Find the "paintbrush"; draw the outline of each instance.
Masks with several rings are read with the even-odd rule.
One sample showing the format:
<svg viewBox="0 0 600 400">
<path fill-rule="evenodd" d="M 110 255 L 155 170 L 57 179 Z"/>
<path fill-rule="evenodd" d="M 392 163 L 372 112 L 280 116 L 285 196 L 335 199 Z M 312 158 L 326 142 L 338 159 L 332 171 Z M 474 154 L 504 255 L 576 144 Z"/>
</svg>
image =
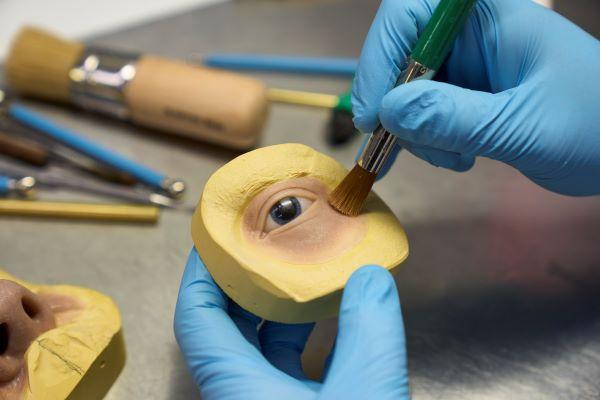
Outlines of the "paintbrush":
<svg viewBox="0 0 600 400">
<path fill-rule="evenodd" d="M 128 53 L 88 46 L 78 42 L 66 40 L 36 28 L 23 28 L 14 39 L 5 63 L 7 82 L 10 87 L 21 94 L 47 100 L 73 104 L 88 110 L 102 113 L 143 126 L 174 134 L 238 149 L 248 149 L 258 140 L 266 119 L 268 104 L 265 86 L 258 80 L 231 72 L 190 65 L 184 62 L 155 56 Z"/>
<path fill-rule="evenodd" d="M 436 72 L 441 66 L 452 46 L 456 37 L 469 14 L 476 0 L 441 0 L 405 63 L 404 67 L 397 81 L 396 86 L 420 79 L 432 79 Z M 330 193 L 329 200 L 330 204 L 342 214 L 354 216 L 359 214 L 371 190 L 376 178 L 397 144 L 397 137 L 392 134 L 379 125 L 371 135 L 355 166 L 336 188 Z"/>
</svg>

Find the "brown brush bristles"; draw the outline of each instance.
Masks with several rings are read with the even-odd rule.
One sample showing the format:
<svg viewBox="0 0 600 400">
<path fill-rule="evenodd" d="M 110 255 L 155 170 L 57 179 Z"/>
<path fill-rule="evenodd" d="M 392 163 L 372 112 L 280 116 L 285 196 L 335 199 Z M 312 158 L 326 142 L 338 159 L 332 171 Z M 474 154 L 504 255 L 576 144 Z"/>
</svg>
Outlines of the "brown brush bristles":
<svg viewBox="0 0 600 400">
<path fill-rule="evenodd" d="M 68 76 L 71 69 L 78 61 L 84 48 L 83 44 L 77 42 L 64 40 L 46 32 L 35 28 L 24 27 L 14 39 L 5 64 L 7 79 L 9 87 L 21 94 L 50 100 L 68 102 L 70 97 L 69 89 L 70 81 Z"/>
<path fill-rule="evenodd" d="M 342 214 L 351 216 L 355 216 L 359 214 L 371 190 L 376 178 L 376 174 L 373 174 L 356 165 L 346 176 L 342 181 L 329 195 L 329 203 Z"/>
</svg>

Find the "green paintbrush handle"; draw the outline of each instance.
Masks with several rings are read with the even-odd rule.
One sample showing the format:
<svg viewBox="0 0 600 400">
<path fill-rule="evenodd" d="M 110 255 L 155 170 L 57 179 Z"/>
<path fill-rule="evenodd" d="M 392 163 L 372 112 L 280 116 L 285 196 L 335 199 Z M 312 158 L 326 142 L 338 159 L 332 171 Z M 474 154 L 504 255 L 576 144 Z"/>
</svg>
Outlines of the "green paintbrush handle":
<svg viewBox="0 0 600 400">
<path fill-rule="evenodd" d="M 339 110 L 344 111 L 351 114 L 352 112 L 351 95 L 351 91 L 347 91 L 349 92 L 342 93 L 338 98 L 338 103 L 335 108 Z"/>
<path fill-rule="evenodd" d="M 429 69 L 435 71 L 439 69 L 450 50 L 456 37 L 461 29 L 473 6 L 476 0 L 441 0 L 428 23 L 419 38 L 411 54 L 411 58 Z"/>
<path fill-rule="evenodd" d="M 442 64 L 451 48 L 458 33 L 462 27 L 476 0 L 441 0 L 424 30 L 420 36 L 397 81 L 396 86 L 420 79 L 432 79 L 435 74 Z M 396 136 L 389 132 L 380 124 L 371 135 L 357 163 L 364 170 L 375 175 L 379 173 L 394 150 L 398 140 Z"/>
</svg>

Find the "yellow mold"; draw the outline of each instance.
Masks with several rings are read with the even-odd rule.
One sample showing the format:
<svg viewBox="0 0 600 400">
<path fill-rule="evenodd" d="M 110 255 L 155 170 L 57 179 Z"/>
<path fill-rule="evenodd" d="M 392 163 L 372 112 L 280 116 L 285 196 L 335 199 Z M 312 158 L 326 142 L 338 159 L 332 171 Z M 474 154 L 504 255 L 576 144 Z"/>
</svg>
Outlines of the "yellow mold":
<svg viewBox="0 0 600 400">
<path fill-rule="evenodd" d="M 214 173 L 207 182 L 200 201 L 192 220 L 192 235 L 195 246 L 214 279 L 229 297 L 245 309 L 265 319 L 289 323 L 296 323 L 320 320 L 337 314 L 342 290 L 351 273 L 361 266 L 368 264 L 380 265 L 393 272 L 408 256 L 408 243 L 404 230 L 392 212 L 376 194 L 372 193 L 368 198 L 360 218 L 364 220 L 364 231 L 359 241 L 332 258 L 318 262 L 295 262 L 265 251 L 244 233 L 244 213 L 254 197 L 273 185 L 286 180 L 307 178 L 319 181 L 330 191 L 347 175 L 347 169 L 333 159 L 306 146 L 298 144 L 284 144 L 258 149 L 237 157 Z"/>
<path fill-rule="evenodd" d="M 58 400 L 62 399 L 75 400 L 83 399 L 90 400 L 103 398 L 119 375 L 125 363 L 125 348 L 121 328 L 120 314 L 114 302 L 107 296 L 89 289 L 65 285 L 36 285 L 18 279 L 0 269 L 0 278 L 16 282 L 37 294 L 64 296 L 76 300 L 79 308 L 57 316 L 57 327 L 41 334 L 29 347 L 25 355 L 27 374 L 27 381 L 22 398 L 29 400 Z"/>
</svg>

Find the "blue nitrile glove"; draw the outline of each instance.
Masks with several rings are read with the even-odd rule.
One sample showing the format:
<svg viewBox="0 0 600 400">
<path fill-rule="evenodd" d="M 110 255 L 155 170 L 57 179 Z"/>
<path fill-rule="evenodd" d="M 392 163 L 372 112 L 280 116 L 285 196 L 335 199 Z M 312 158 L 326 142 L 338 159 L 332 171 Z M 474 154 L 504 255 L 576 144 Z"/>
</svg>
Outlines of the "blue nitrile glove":
<svg viewBox="0 0 600 400">
<path fill-rule="evenodd" d="M 392 89 L 402 64 L 430 18 L 439 0 L 383 0 L 364 44 L 353 86 L 353 110 L 356 127 L 364 132 L 371 132 L 380 121 L 385 128 L 399 137 L 402 146 L 433 165 L 464 171 L 472 167 L 476 156 L 483 156 L 502 161 L 516 168 L 536 183 L 552 191 L 573 195 L 600 194 L 600 42 L 555 12 L 526 0 L 478 0 L 438 77 L 439 81 L 417 81 Z"/>
<path fill-rule="evenodd" d="M 261 320 L 230 301 L 217 286 L 201 261 L 196 251 L 192 249 L 183 276 L 175 313 L 174 328 L 176 337 L 194 379 L 199 387 L 204 400 L 255 399 L 280 399 L 287 400 L 310 399 L 384 399 L 404 400 L 409 398 L 404 329 L 400 306 L 395 284 L 390 273 L 383 268 L 372 266 L 362 267 L 350 277 L 345 289 L 340 310 L 338 337 L 323 383 L 308 380 L 302 370 L 300 356 L 314 324 L 290 325 L 266 321 L 259 327 Z"/>
</svg>

